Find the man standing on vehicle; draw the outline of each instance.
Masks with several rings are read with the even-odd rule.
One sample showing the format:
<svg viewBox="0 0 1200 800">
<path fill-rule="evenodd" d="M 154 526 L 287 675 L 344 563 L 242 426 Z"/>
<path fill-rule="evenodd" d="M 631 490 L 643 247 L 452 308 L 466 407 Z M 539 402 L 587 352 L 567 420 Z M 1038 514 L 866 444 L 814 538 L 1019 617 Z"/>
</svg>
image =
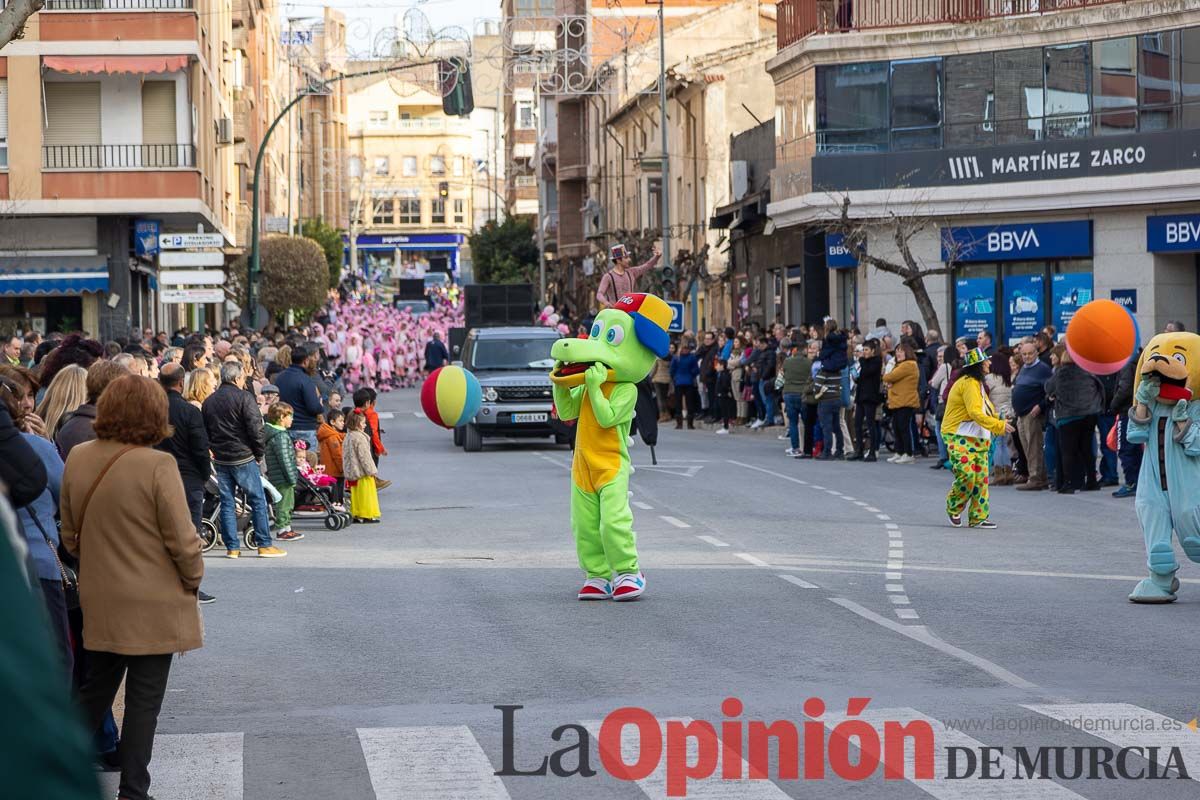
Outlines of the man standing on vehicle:
<svg viewBox="0 0 1200 800">
<path fill-rule="evenodd" d="M 651 259 L 639 266 L 633 267 L 628 249 L 622 244 L 614 245 L 610 250 L 610 258 L 613 268 L 602 277 L 595 297 L 601 310 L 614 306 L 618 299 L 628 294 L 638 293 L 637 282 L 642 276 L 656 267 L 661 257 L 661 243 L 655 242 Z"/>
</svg>

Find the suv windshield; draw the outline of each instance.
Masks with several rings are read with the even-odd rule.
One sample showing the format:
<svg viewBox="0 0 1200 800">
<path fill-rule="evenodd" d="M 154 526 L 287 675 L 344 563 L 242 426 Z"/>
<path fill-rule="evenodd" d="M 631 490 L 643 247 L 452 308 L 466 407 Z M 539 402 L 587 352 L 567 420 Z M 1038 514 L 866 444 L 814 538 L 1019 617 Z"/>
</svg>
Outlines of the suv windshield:
<svg viewBox="0 0 1200 800">
<path fill-rule="evenodd" d="M 521 339 L 477 339 L 474 344 L 470 368 L 478 370 L 520 369 L 541 368 L 547 366 L 542 362 L 551 362 L 551 349 L 556 339 L 552 337 L 536 337 Z"/>
</svg>

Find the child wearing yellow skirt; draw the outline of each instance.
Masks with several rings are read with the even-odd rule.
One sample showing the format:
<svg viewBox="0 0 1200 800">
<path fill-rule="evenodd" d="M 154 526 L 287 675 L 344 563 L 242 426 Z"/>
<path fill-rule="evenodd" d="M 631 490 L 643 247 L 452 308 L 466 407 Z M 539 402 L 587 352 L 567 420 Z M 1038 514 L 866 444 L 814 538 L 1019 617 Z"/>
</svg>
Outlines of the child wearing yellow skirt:
<svg viewBox="0 0 1200 800">
<path fill-rule="evenodd" d="M 381 514 L 379 506 L 376 485 L 377 468 L 371 455 L 371 442 L 365 431 L 367 418 L 357 410 L 346 418 L 346 435 L 343 448 L 343 471 L 346 484 L 350 491 L 350 512 L 354 522 L 369 524 L 379 523 Z"/>
</svg>

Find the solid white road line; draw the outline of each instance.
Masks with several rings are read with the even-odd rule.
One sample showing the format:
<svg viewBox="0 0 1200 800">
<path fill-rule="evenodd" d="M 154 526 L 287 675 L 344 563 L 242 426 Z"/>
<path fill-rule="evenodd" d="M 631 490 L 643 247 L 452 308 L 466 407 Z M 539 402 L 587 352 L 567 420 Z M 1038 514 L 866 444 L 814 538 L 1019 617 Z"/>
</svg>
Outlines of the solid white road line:
<svg viewBox="0 0 1200 800">
<path fill-rule="evenodd" d="M 829 597 L 830 601 L 868 620 L 966 663 L 972 665 L 1008 685 L 1025 690 L 1037 690 L 1037 685 L 1006 670 L 995 663 L 950 644 L 934 636 L 924 629 L 900 624 L 884 617 L 852 601 L 838 597 Z"/>
<path fill-rule="evenodd" d="M 686 788 L 688 800 L 788 800 L 789 796 L 773 783 L 767 780 L 721 780 L 719 766 L 714 776 L 704 780 L 688 780 Z M 664 800 L 668 799 L 666 779 L 666 722 L 671 721 L 687 723 L 693 721 L 689 718 L 662 720 L 660 727 L 663 732 L 663 753 L 654 772 L 645 778 L 635 782 L 649 800 Z M 625 726 L 622 732 L 621 743 L 622 756 L 627 764 L 635 764 L 640 753 L 638 730 L 632 726 Z M 696 764 L 698 759 L 698 747 L 695 739 L 688 739 L 687 763 Z M 601 721 L 594 720 L 581 722 L 595 740 L 599 740 Z M 749 775 L 749 763 L 742 759 L 742 776 Z M 726 759 L 736 757 L 725 751 L 718 760 L 723 764 Z"/>
<path fill-rule="evenodd" d="M 154 791 L 157 796 L 174 800 L 242 800 L 244 791 L 243 782 L 243 733 L 211 733 L 207 734 L 156 734 L 154 741 L 153 761 L 150 767 Z M 118 777 L 116 773 L 104 773 L 100 779 L 107 790 L 109 781 L 115 794 Z"/>
<path fill-rule="evenodd" d="M 791 575 L 782 574 L 776 576 L 781 579 L 794 585 L 807 589 L 819 589 L 819 586 L 803 580 Z"/>
<path fill-rule="evenodd" d="M 729 547 L 729 544 L 722 541 L 712 536 L 706 535 L 698 535 L 697 538 L 715 547 Z"/>
<path fill-rule="evenodd" d="M 947 747 L 967 747 L 976 755 L 985 744 L 963 733 L 949 729 L 941 722 L 911 708 L 869 709 L 852 717 L 842 714 L 825 714 L 824 724 L 832 731 L 840 722 L 849 719 L 864 720 L 878 731 L 883 731 L 885 723 L 894 722 L 904 725 L 916 721 L 927 722 L 934 730 L 933 765 L 933 779 L 915 780 L 915 748 L 910 741 L 904 749 L 904 777 L 916 787 L 939 800 L 1065 800 L 1082 797 L 1052 780 L 1011 780 L 1017 769 L 1017 763 L 1010 757 L 1001 756 L 1000 768 L 1004 769 L 1005 779 L 988 781 L 955 779 L 947 777 Z M 867 792 L 867 794 L 883 794 L 883 792 Z"/>
<path fill-rule="evenodd" d="M 639 501 L 633 500 L 635 501 L 631 501 L 634 506 L 641 510 L 647 511 L 651 511 L 654 507 L 646 503 Z"/>
<path fill-rule="evenodd" d="M 1158 747 L 1156 763 L 1164 767 L 1171 748 L 1179 748 L 1185 765 L 1191 766 L 1190 778 L 1196 782 L 1200 777 L 1195 771 L 1195 765 L 1200 763 L 1200 737 L 1181 722 L 1135 705 L 1120 703 L 1083 703 L 1079 704 L 1028 704 L 1023 707 L 1121 747 L 1140 747 L 1149 759 L 1149 747 Z"/>
<path fill-rule="evenodd" d="M 366 728 L 357 730 L 376 800 L 410 800 L 414 798 L 438 798 L 442 800 L 507 800 L 510 796 L 485 753 L 466 726 L 424 726 L 399 728 Z"/>
<path fill-rule="evenodd" d="M 771 565 L 764 561 L 746 553 L 737 553 L 735 556 L 755 566 L 762 567 L 770 567 Z"/>
<path fill-rule="evenodd" d="M 683 529 L 684 528 L 690 528 L 691 525 L 677 518 L 672 516 L 660 515 L 660 519 L 670 524 L 675 527 Z"/>
</svg>

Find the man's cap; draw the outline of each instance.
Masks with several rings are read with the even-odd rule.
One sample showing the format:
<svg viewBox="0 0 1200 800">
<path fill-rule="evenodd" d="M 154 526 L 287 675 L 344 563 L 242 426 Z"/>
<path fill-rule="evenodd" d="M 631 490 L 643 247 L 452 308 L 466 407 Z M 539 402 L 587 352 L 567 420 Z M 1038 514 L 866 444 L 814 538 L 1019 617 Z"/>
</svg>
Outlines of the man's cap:
<svg viewBox="0 0 1200 800">
<path fill-rule="evenodd" d="M 976 347 L 967 352 L 964 359 L 964 366 L 967 367 L 982 363 L 984 361 L 988 360 L 988 357 L 981 348 Z"/>
<path fill-rule="evenodd" d="M 623 295 L 613 307 L 630 315 L 634 322 L 635 335 L 640 343 L 660 357 L 665 357 L 669 352 L 669 338 L 668 329 L 673 318 L 673 312 L 666 302 L 654 295 L 641 293 Z"/>
<path fill-rule="evenodd" d="M 610 249 L 610 260 L 615 261 L 629 257 L 629 252 L 625 245 L 621 244 L 615 244 Z"/>
<path fill-rule="evenodd" d="M 262 394 L 279 394 L 279 390 L 278 387 L 272 384 L 265 384 L 261 387 L 260 392 Z"/>
</svg>

